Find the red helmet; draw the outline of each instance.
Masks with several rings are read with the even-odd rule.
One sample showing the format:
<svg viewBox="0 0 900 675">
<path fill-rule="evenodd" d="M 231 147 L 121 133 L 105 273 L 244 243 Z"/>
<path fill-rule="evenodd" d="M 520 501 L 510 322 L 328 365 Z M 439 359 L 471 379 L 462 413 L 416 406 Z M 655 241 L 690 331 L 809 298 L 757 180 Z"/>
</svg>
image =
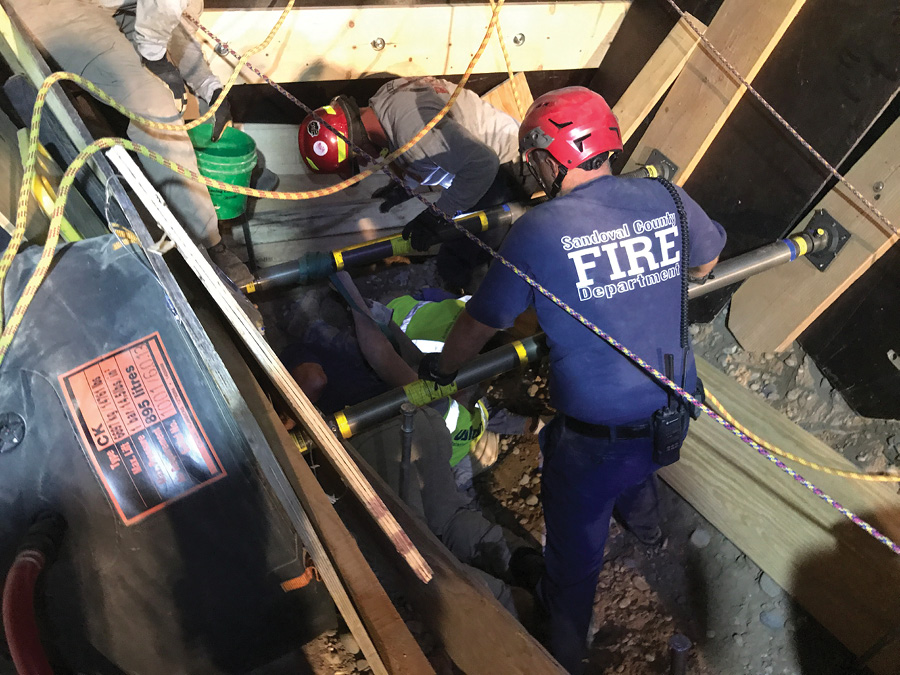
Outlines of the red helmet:
<svg viewBox="0 0 900 675">
<path fill-rule="evenodd" d="M 623 146 L 617 120 L 602 96 L 584 87 L 574 86 L 551 91 L 539 97 L 529 108 L 519 130 L 519 146 L 526 159 L 533 149 L 545 149 L 565 168 L 577 167 L 585 161 L 603 153 L 621 152 Z"/>
<path fill-rule="evenodd" d="M 344 139 L 333 132 L 318 120 L 322 119 L 356 145 L 361 141 L 360 132 L 364 133 L 358 108 L 354 100 L 345 96 L 338 96 L 332 100 L 330 104 L 319 108 L 305 118 L 299 128 L 298 139 L 301 156 L 312 170 L 318 173 L 355 173 L 352 169 L 355 164 L 352 150 Z"/>
</svg>

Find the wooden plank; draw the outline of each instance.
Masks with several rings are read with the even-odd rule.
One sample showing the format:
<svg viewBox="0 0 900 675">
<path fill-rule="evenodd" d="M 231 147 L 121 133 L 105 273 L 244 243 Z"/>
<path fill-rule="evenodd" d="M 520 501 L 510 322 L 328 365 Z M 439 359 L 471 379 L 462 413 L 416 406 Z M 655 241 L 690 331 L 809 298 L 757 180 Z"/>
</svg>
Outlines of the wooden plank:
<svg viewBox="0 0 900 675">
<path fill-rule="evenodd" d="M 515 75 L 514 79 L 509 79 L 484 94 L 481 98 L 496 108 L 508 114 L 518 121 L 522 121 L 524 114 L 533 102 L 533 97 L 528 83 L 524 73 L 520 72 Z M 522 106 L 521 113 L 517 104 L 513 87 L 514 82 Z"/>
<path fill-rule="evenodd" d="M 630 170 L 644 162 L 652 149 L 657 148 L 680 168 L 675 181 L 681 185 L 687 180 L 743 95 L 744 88 L 701 43 L 666 96 L 663 106 L 641 139 L 625 169 Z M 707 29 L 705 36 L 747 80 L 751 83 L 780 39 L 804 4 L 805 0 L 771 0 L 761 3 L 750 0 L 725 0 Z"/>
<path fill-rule="evenodd" d="M 881 257 L 899 239 L 893 232 L 853 196 L 843 184 L 838 184 L 814 208 L 825 210 L 852 233 L 851 238 L 829 267 L 823 273 L 806 261 L 771 270 L 746 281 L 732 298 L 729 327 L 743 347 L 750 351 L 783 351 L 845 290 Z M 897 153 L 900 142 L 900 121 L 896 121 L 852 168 L 846 176 L 897 228 L 900 223 L 900 158 Z M 884 184 L 877 202 L 873 186 L 879 182 Z M 803 230 L 812 217 L 812 213 L 795 228 Z"/>
<path fill-rule="evenodd" d="M 238 387 L 241 395 L 257 422 L 267 442 L 281 465 L 309 520 L 339 578 L 337 582 L 341 590 L 335 599 L 344 614 L 347 602 L 357 611 L 388 673 L 395 675 L 430 675 L 434 671 L 365 559 L 355 541 L 340 519 L 310 468 L 299 452 L 240 352 L 217 318 L 205 307 L 198 313 L 219 354 Z M 330 592 L 335 585 L 332 581 L 329 585 Z"/>
<path fill-rule="evenodd" d="M 486 28 L 491 9 L 486 5 L 417 6 L 415 13 L 402 6 L 305 8 L 294 12 L 266 55 L 255 57 L 263 62 L 262 70 L 278 81 L 307 81 L 353 79 L 369 74 L 388 72 L 399 76 L 462 73 L 477 43 L 471 45 L 474 35 Z M 592 67 L 599 63 L 630 3 L 624 0 L 600 2 L 544 3 L 504 6 L 500 19 L 509 35 L 523 33 L 527 43 L 522 47 L 508 46 L 515 70 L 537 70 L 557 68 Z M 247 12 L 207 10 L 201 17 L 202 21 L 240 51 L 258 42 L 275 20 L 279 12 L 274 10 L 254 10 L 252 33 L 247 30 Z M 475 73 L 504 71 L 505 66 L 498 43 L 492 40 L 476 69 Z M 229 71 L 220 58 L 213 60 L 214 71 L 221 76 Z M 303 55 L 283 47 L 287 40 L 304 45 Z M 386 47 L 378 52 L 370 43 L 376 38 L 384 39 Z M 578 26 L 580 41 L 571 40 L 572 26 Z M 329 56 L 310 59 L 308 53 Z M 257 81 L 252 74 L 247 74 L 248 82 Z M 437 36 L 435 26 L 445 27 Z"/>
<path fill-rule="evenodd" d="M 613 111 L 618 120 L 623 143 L 627 143 L 632 135 L 679 75 L 698 44 L 699 38 L 682 17 L 672 29 L 614 106 Z M 689 13 L 690 20 L 702 31 L 707 27 Z"/>
<path fill-rule="evenodd" d="M 705 415 L 692 425 L 679 462 L 660 471 L 661 476 L 852 651 L 858 655 L 869 649 L 879 638 L 896 627 L 900 602 L 900 558 Z M 705 384 L 732 414 L 761 437 L 778 446 L 826 465 L 853 470 L 851 463 L 702 359 L 698 359 L 698 371 Z M 896 541 L 900 540 L 900 499 L 894 485 L 849 480 L 798 467 L 802 475 Z M 877 675 L 895 675 L 900 658 L 900 640 L 888 645 L 868 664 Z"/>
<path fill-rule="evenodd" d="M 211 265 L 172 214 L 159 195 L 123 148 L 116 146 L 107 155 L 140 196 L 144 204 L 216 301 L 223 313 L 238 333 L 314 440 L 345 480 L 351 489 L 420 580 L 425 584 L 431 579 L 432 571 L 393 517 L 337 441 L 317 410 L 309 401 L 219 277 Z"/>
<path fill-rule="evenodd" d="M 491 7 L 486 3 L 417 6 L 414 11 L 405 6 L 311 7 L 295 8 L 266 51 L 253 57 L 253 64 L 277 82 L 349 80 L 375 73 L 390 73 L 398 76 L 459 74 L 464 71 L 489 23 Z M 588 2 L 549 2 L 506 4 L 499 17 L 506 36 L 525 35 L 523 46 L 508 45 L 513 72 L 598 67 L 630 4 L 629 0 L 607 0 Z M 282 9 L 226 10 L 208 9 L 201 14 L 200 22 L 240 53 L 261 42 L 280 16 Z M 507 71 L 498 40 L 491 40 L 476 67 L 475 73 Z M 215 56 L 208 38 L 198 34 L 214 73 L 224 81 L 230 74 L 237 59 Z M 239 82 L 259 83 L 259 78 L 245 69 Z M 379 38 L 386 44 L 380 51 L 373 48 L 372 42 Z"/>
<path fill-rule="evenodd" d="M 415 516 L 348 442 L 345 447 L 432 566 L 435 576 L 431 583 L 424 585 L 416 583 L 409 575 L 408 598 L 430 630 L 438 638 L 457 667 L 469 675 L 533 675 L 565 672 L 545 649 L 503 608 L 482 583 L 472 575 Z"/>
</svg>

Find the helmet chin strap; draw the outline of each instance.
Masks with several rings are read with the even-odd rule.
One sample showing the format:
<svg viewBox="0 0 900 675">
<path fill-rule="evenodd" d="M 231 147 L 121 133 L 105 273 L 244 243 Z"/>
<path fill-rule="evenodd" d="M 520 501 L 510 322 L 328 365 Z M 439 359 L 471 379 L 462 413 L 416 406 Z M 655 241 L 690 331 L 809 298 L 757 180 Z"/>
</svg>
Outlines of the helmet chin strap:
<svg viewBox="0 0 900 675">
<path fill-rule="evenodd" d="M 562 183 L 567 175 L 568 171 L 566 167 L 560 164 L 558 166 L 558 171 L 554 180 L 548 191 L 548 197 L 552 199 L 557 196 L 561 188 Z"/>
</svg>

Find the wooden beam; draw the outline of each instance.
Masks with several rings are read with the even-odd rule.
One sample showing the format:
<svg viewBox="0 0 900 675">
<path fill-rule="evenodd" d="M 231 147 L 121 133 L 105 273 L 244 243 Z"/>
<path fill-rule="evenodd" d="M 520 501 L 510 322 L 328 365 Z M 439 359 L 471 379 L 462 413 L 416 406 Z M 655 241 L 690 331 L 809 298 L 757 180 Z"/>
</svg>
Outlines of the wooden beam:
<svg viewBox="0 0 900 675">
<path fill-rule="evenodd" d="M 676 178 L 676 183 L 685 184 L 746 90 L 702 44 L 696 49 L 664 100 L 663 106 L 641 139 L 624 170 L 629 171 L 644 162 L 652 149 L 657 148 L 680 168 Z M 772 0 L 762 3 L 751 0 L 725 0 L 704 35 L 728 60 L 747 81 L 751 83 L 780 39 L 804 4 L 805 0 Z"/>
<path fill-rule="evenodd" d="M 632 135 L 679 75 L 698 44 L 699 38 L 682 17 L 676 24 L 623 94 L 612 109 L 618 120 L 623 143 L 627 143 Z M 693 24 L 704 31 L 707 26 L 691 15 L 688 15 Z"/>
<path fill-rule="evenodd" d="M 814 208 L 824 209 L 851 233 L 851 238 L 824 273 L 805 261 L 770 270 L 746 281 L 733 296 L 729 320 L 729 328 L 744 348 L 750 351 L 783 351 L 845 290 L 882 256 L 899 238 L 841 184 L 837 184 Z M 847 180 L 865 195 L 892 223 L 895 229 L 900 228 L 900 157 L 897 152 L 900 142 L 900 121 L 895 121 L 846 175 Z M 814 214 L 810 213 L 798 226 L 798 230 L 804 229 Z M 882 189 L 876 193 L 873 186 L 883 183 Z"/>
<path fill-rule="evenodd" d="M 267 50 L 253 57 L 253 64 L 277 82 L 348 80 L 376 73 L 390 73 L 398 76 L 459 74 L 464 71 L 488 24 L 492 8 L 486 3 L 408 7 L 394 5 L 349 7 L 304 7 L 294 9 Z M 506 4 L 500 14 L 514 72 L 598 67 L 630 4 L 629 0 L 609 0 L 586 2 L 547 2 Z M 282 9 L 226 10 L 208 9 L 201 14 L 200 22 L 240 53 L 261 42 L 280 16 Z M 507 71 L 498 40 L 492 40 L 476 67 L 475 73 Z M 224 81 L 230 74 L 237 59 L 215 56 L 209 39 L 198 33 L 213 71 Z M 259 83 L 259 78 L 245 69 L 239 82 Z M 512 44 L 512 37 L 521 33 L 526 40 L 520 47 Z M 383 40 L 384 47 L 377 51 L 372 44 L 377 39 Z"/>
<path fill-rule="evenodd" d="M 692 425 L 679 462 L 660 471 L 662 477 L 854 653 L 863 654 L 885 634 L 896 629 L 900 615 L 900 558 L 705 415 Z M 699 358 L 698 371 L 706 386 L 738 420 L 771 443 L 812 460 L 838 468 L 855 470 L 850 462 L 766 404 L 760 398 Z M 894 540 L 900 542 L 900 500 L 895 485 L 848 480 L 797 466 L 798 471 L 843 505 L 857 513 Z M 900 639 L 886 645 L 867 665 L 878 675 L 895 675 L 900 658 Z"/>
<path fill-rule="evenodd" d="M 108 151 L 108 156 L 137 193 L 158 224 L 177 247 L 182 256 L 195 273 L 290 406 L 292 411 L 345 480 L 351 489 L 420 580 L 425 584 L 431 579 L 432 573 L 427 563 L 352 461 L 346 454 L 316 408 L 312 405 L 242 309 L 201 251 L 174 217 L 160 196 L 121 145 Z"/>
<path fill-rule="evenodd" d="M 516 73 L 514 80 L 509 79 L 484 94 L 481 98 L 496 108 L 510 115 L 520 123 L 525 113 L 533 102 L 533 97 L 528 83 L 524 73 Z M 513 89 L 514 82 L 520 98 L 522 109 L 520 114 Z"/>
<path fill-rule="evenodd" d="M 546 650 L 530 635 L 488 591 L 485 585 L 468 571 L 419 520 L 354 449 L 351 444 L 345 442 L 345 447 L 434 569 L 435 578 L 427 585 L 419 584 L 406 572 L 410 583 L 407 597 L 431 632 L 438 638 L 457 667 L 469 675 L 527 675 L 560 673 L 565 672 Z"/>
<path fill-rule="evenodd" d="M 340 578 L 328 579 L 328 568 L 322 574 L 342 614 L 351 608 L 351 622 L 358 613 L 384 667 L 392 675 L 433 675 L 434 671 L 388 597 L 354 540 L 334 509 L 310 468 L 296 447 L 237 347 L 220 322 L 206 307 L 197 313 L 247 405 L 300 501 L 323 548 L 317 557 L 333 562 L 332 574 Z"/>
</svg>

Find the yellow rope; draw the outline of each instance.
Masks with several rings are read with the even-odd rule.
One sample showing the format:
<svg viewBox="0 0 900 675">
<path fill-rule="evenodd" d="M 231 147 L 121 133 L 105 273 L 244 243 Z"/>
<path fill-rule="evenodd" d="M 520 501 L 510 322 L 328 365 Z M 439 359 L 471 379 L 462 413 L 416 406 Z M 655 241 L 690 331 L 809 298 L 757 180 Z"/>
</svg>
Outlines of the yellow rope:
<svg viewBox="0 0 900 675">
<path fill-rule="evenodd" d="M 511 62 L 501 27 L 498 20 L 496 28 L 498 38 L 510 81 L 516 105 L 520 118 L 524 120 L 526 111 L 522 102 L 511 65 Z M 495 0 L 489 0 L 491 7 L 494 8 L 495 4 Z"/>
<path fill-rule="evenodd" d="M 95 152 L 118 145 L 139 153 L 181 175 L 206 185 L 227 191 L 262 198 L 298 200 L 315 198 L 335 193 L 368 177 L 413 147 L 445 116 L 459 96 L 484 51 L 494 29 L 504 0 L 498 0 L 493 7 L 492 15 L 482 42 L 470 62 L 459 84 L 443 108 L 421 131 L 402 147 L 385 157 L 383 163 L 335 186 L 314 191 L 287 193 L 264 191 L 240 187 L 205 177 L 182 167 L 143 146 L 124 139 L 108 138 L 100 139 L 85 147 L 67 169 L 61 182 L 45 244 L 40 258 L 0 337 L 0 364 L 4 358 L 27 309 L 48 271 L 57 245 L 66 201 L 75 175 Z M 214 104 L 205 115 L 188 124 L 166 124 L 143 118 L 127 110 L 94 84 L 75 74 L 62 72 L 50 75 L 44 82 L 38 92 L 32 114 L 27 158 L 18 202 L 14 234 L 0 262 L 0 322 L 3 317 L 2 297 L 4 281 L 24 237 L 29 199 L 28 187 L 33 181 L 42 110 L 49 88 L 58 81 L 67 80 L 75 82 L 132 120 L 157 129 L 186 132 L 213 116 L 218 106 Z M 266 39 L 241 57 L 217 102 L 222 101 L 236 80 L 241 69 L 249 57 L 265 48 L 280 28 L 295 0 L 290 1 Z"/>
<path fill-rule="evenodd" d="M 713 394 L 707 390 L 706 398 L 724 419 L 771 453 L 812 469 L 828 474 L 855 480 L 875 482 L 900 482 L 900 475 L 874 474 L 844 470 L 826 466 L 807 460 L 770 444 L 757 436 L 743 426 L 730 414 Z"/>
</svg>

